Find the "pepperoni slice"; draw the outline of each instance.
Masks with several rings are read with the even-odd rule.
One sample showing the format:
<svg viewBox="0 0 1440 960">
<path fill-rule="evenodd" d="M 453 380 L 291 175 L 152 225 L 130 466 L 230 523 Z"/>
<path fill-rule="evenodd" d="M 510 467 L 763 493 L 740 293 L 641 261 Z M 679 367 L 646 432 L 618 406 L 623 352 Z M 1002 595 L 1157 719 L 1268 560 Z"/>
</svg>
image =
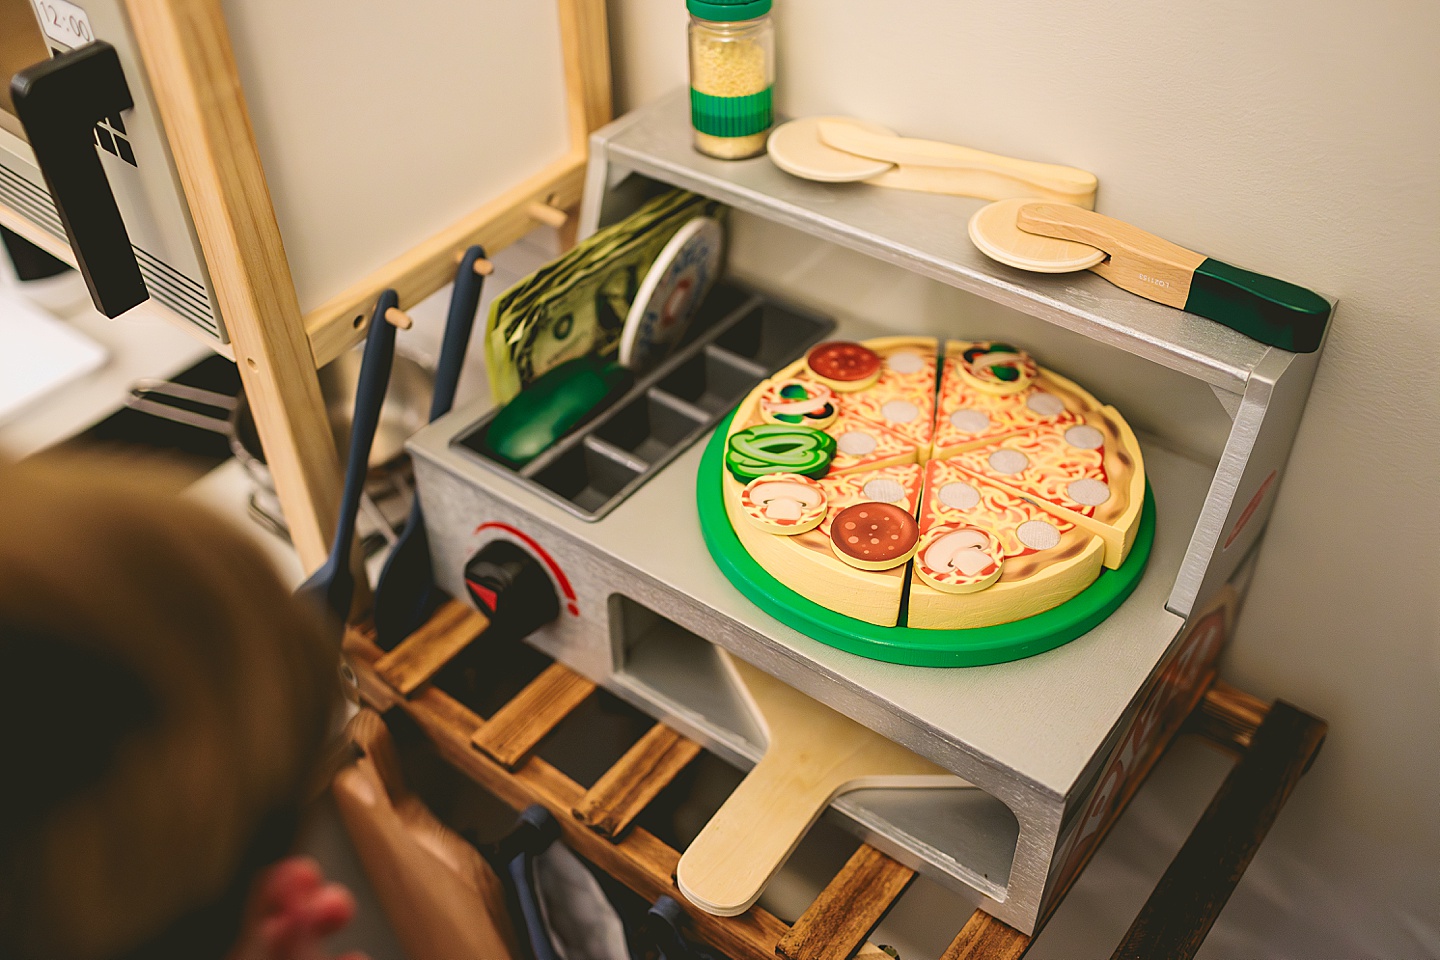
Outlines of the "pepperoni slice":
<svg viewBox="0 0 1440 960">
<path fill-rule="evenodd" d="M 820 378 L 844 384 L 872 381 L 879 375 L 882 361 L 878 354 L 861 344 L 848 341 L 832 341 L 819 344 L 808 353 L 806 361 L 811 371 Z"/>
<path fill-rule="evenodd" d="M 862 569 L 883 570 L 903 564 L 914 555 L 920 539 L 917 521 L 907 510 L 890 503 L 864 502 L 846 508 L 834 516 L 830 530 L 832 551 L 845 563 Z"/>
</svg>

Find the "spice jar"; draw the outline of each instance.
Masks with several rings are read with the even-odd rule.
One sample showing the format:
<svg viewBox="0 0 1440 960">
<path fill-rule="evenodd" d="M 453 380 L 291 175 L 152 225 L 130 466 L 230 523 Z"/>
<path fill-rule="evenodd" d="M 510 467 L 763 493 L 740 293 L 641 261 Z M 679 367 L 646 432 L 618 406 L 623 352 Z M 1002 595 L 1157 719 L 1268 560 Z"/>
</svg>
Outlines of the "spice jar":
<svg viewBox="0 0 1440 960">
<path fill-rule="evenodd" d="M 774 72 L 774 32 L 770 12 L 773 0 L 686 0 L 690 14 L 689 51 L 691 93 L 691 115 L 696 149 L 708 155 L 723 159 L 749 158 L 764 152 L 767 136 L 773 120 L 772 91 Z"/>
</svg>

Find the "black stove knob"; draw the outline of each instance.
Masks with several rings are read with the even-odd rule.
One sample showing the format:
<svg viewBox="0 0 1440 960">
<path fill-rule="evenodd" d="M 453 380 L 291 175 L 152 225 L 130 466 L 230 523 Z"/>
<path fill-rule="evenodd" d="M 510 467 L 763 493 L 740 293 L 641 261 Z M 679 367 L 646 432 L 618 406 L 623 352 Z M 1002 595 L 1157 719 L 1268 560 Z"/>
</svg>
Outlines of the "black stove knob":
<svg viewBox="0 0 1440 960">
<path fill-rule="evenodd" d="M 490 631 L 518 637 L 527 635 L 557 617 L 560 610 L 559 600 L 550 578 L 538 560 L 523 548 L 509 540 L 494 540 L 483 546 L 466 564 L 464 576 L 467 591 L 472 601 L 491 620 Z"/>
</svg>

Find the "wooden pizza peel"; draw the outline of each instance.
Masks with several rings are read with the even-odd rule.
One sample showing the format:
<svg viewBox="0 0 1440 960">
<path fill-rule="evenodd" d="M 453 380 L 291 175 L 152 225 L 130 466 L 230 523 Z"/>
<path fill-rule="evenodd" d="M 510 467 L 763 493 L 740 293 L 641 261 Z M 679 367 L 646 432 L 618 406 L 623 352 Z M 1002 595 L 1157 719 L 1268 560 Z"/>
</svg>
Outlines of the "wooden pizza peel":
<svg viewBox="0 0 1440 960">
<path fill-rule="evenodd" d="M 677 885 L 690 901 L 707 912 L 722 916 L 739 915 L 752 906 L 830 802 L 842 793 L 861 788 L 951 788 L 972 786 L 954 775 L 725 652 L 717 650 L 738 691 L 746 699 L 769 740 L 765 754 L 686 850 L 677 867 Z"/>
</svg>

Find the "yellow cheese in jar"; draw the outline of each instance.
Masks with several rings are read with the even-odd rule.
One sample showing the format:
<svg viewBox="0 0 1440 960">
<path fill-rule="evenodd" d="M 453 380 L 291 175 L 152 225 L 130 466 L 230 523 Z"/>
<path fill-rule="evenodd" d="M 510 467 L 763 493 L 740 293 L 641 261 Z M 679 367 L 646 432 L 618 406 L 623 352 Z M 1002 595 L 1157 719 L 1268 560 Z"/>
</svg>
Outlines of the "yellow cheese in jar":
<svg viewBox="0 0 1440 960">
<path fill-rule="evenodd" d="M 739 159 L 763 154 L 771 122 L 770 89 L 773 83 L 773 31 L 768 14 L 769 4 L 750 0 L 690 0 L 690 71 L 695 148 L 720 159 Z M 736 18 L 717 22 L 716 17 Z"/>
</svg>

